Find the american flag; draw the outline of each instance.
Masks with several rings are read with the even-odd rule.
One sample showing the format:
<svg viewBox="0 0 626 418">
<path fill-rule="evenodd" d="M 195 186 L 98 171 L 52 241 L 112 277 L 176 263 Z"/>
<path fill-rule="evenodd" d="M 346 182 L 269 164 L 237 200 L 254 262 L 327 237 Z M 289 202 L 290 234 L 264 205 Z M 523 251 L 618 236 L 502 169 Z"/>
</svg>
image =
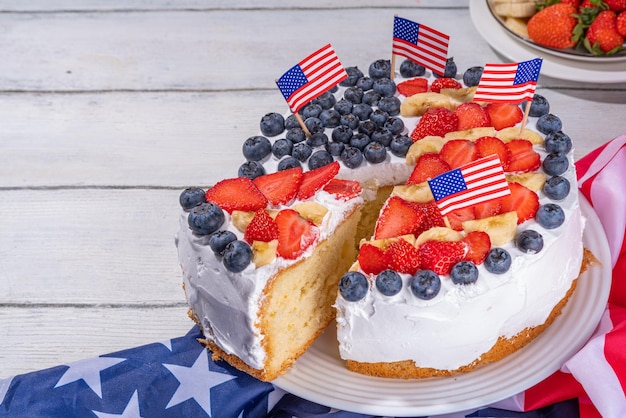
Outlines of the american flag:
<svg viewBox="0 0 626 418">
<path fill-rule="evenodd" d="M 537 83 L 539 76 L 542 63 L 542 59 L 536 58 L 532 60 L 515 63 L 504 64 L 500 63 L 492 64 L 486 64 L 473 99 L 473 101 L 486 102 L 503 102 L 516 103 L 524 101 L 531 101 L 535 93 Z"/>
<path fill-rule="evenodd" d="M 392 54 L 402 56 L 435 72 L 440 75 L 444 74 L 448 52 L 449 36 L 425 25 L 406 19 L 395 16 L 394 21 L 392 50 Z"/>
<path fill-rule="evenodd" d="M 291 110 L 295 113 L 302 107 L 312 100 L 329 90 L 348 77 L 347 73 L 338 58 L 331 44 L 327 45 L 309 55 L 282 75 L 276 82 Z"/>
<path fill-rule="evenodd" d="M 428 181 L 429 185 L 442 216 L 455 210 L 509 195 L 510 191 L 499 157 L 493 154 L 442 174 Z"/>
</svg>

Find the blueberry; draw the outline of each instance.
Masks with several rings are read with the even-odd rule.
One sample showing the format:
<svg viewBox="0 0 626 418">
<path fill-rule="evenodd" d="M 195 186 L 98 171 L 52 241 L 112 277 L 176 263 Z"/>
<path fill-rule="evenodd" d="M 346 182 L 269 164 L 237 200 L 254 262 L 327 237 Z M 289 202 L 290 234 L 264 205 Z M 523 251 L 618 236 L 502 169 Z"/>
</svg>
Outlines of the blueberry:
<svg viewBox="0 0 626 418">
<path fill-rule="evenodd" d="M 370 115 L 370 120 L 378 127 L 383 127 L 385 123 L 389 117 L 389 115 L 385 112 L 379 109 L 375 109 Z"/>
<path fill-rule="evenodd" d="M 293 142 L 287 139 L 283 138 L 275 141 L 272 145 L 272 153 L 276 158 L 280 159 L 286 155 L 290 155 L 293 147 Z"/>
<path fill-rule="evenodd" d="M 286 139 L 295 144 L 303 141 L 306 139 L 306 135 L 304 131 L 301 127 L 294 127 L 296 128 L 291 128 L 287 131 L 286 135 Z"/>
<path fill-rule="evenodd" d="M 306 140 L 306 144 L 307 144 L 311 147 L 319 147 L 324 146 L 328 143 L 328 139 L 327 135 L 323 132 L 318 132 L 313 134 Z"/>
<path fill-rule="evenodd" d="M 391 65 L 390 60 L 379 59 L 371 63 L 368 70 L 369 77 L 373 79 L 379 79 L 385 77 L 391 77 Z"/>
<path fill-rule="evenodd" d="M 362 72 L 359 68 L 355 66 L 353 67 L 346 67 L 345 70 L 349 77 L 339 83 L 340 86 L 344 87 L 348 87 L 353 86 L 356 84 L 357 80 L 364 76 Z"/>
<path fill-rule="evenodd" d="M 370 137 L 365 134 L 361 133 L 357 133 L 352 136 L 352 137 L 350 141 L 350 146 L 358 149 L 362 151 L 365 149 L 366 145 L 370 143 L 371 141 Z"/>
<path fill-rule="evenodd" d="M 394 135 L 386 128 L 378 128 L 372 133 L 371 137 L 372 141 L 375 141 L 380 143 L 385 147 L 391 146 L 389 145 L 394 137 Z"/>
<path fill-rule="evenodd" d="M 320 113 L 319 118 L 323 126 L 327 128 L 334 128 L 339 126 L 341 114 L 333 109 L 325 109 Z"/>
<path fill-rule="evenodd" d="M 292 156 L 298 160 L 302 162 L 304 162 L 311 156 L 312 152 L 312 147 L 307 144 L 303 142 L 301 143 L 295 144 L 292 151 Z"/>
<path fill-rule="evenodd" d="M 243 271 L 248 266 L 252 260 L 253 253 L 251 247 L 245 242 L 238 239 L 227 244 L 223 254 L 223 264 L 228 271 L 236 273 Z"/>
<path fill-rule="evenodd" d="M 364 92 L 364 95 L 362 99 L 362 103 L 372 106 L 377 106 L 381 98 L 380 94 L 372 90 Z"/>
<path fill-rule="evenodd" d="M 378 108 L 386 112 L 391 116 L 395 116 L 400 114 L 400 109 L 401 103 L 398 97 L 394 96 L 389 97 L 384 97 L 379 100 L 378 104 Z"/>
<path fill-rule="evenodd" d="M 542 133 L 546 134 L 559 131 L 562 129 L 562 122 L 559 117 L 549 113 L 544 115 L 543 115 L 538 118 L 536 124 L 537 129 Z"/>
<path fill-rule="evenodd" d="M 478 86 L 481 77 L 484 69 L 484 67 L 480 66 L 475 66 L 467 69 L 463 75 L 463 83 L 468 87 Z"/>
<path fill-rule="evenodd" d="M 541 234 L 534 230 L 525 230 L 517 234 L 515 238 L 515 244 L 518 249 L 524 252 L 533 254 L 541 251 L 543 247 L 543 238 Z"/>
<path fill-rule="evenodd" d="M 202 188 L 196 187 L 185 188 L 181 193 L 179 197 L 179 203 L 184 210 L 189 210 L 198 205 L 202 203 L 206 202 L 206 193 Z"/>
<path fill-rule="evenodd" d="M 444 73 L 445 74 L 441 75 L 436 73 L 433 74 L 437 78 L 443 77 L 450 78 L 455 78 L 457 74 L 457 67 L 455 62 L 454 61 L 453 57 L 449 57 L 451 58 L 447 58 Z"/>
<path fill-rule="evenodd" d="M 355 271 L 351 271 L 343 275 L 339 283 L 339 291 L 341 295 L 346 301 L 355 302 L 364 298 L 369 288 L 368 281 L 364 274 Z"/>
<path fill-rule="evenodd" d="M 262 164 L 257 161 L 247 161 L 240 166 L 238 170 L 238 177 L 246 177 L 252 179 L 254 179 L 267 173 L 266 172 Z"/>
<path fill-rule="evenodd" d="M 336 103 L 336 99 L 334 95 L 329 91 L 327 91 L 313 100 L 312 102 L 318 104 L 323 108 L 321 109 L 328 109 L 332 108 L 335 104 Z"/>
<path fill-rule="evenodd" d="M 389 117 L 383 126 L 387 129 L 394 135 L 398 135 L 402 133 L 403 132 L 405 127 L 404 123 L 401 118 L 395 117 Z"/>
<path fill-rule="evenodd" d="M 292 156 L 288 156 L 278 162 L 277 171 L 282 171 L 287 169 L 299 167 L 301 168 L 302 166 L 299 160 Z"/>
<path fill-rule="evenodd" d="M 363 159 L 363 155 L 360 149 L 350 146 L 346 146 L 342 153 L 340 157 L 344 164 L 349 168 L 353 169 L 359 167 L 362 163 Z"/>
<path fill-rule="evenodd" d="M 494 274 L 502 274 L 509 270 L 512 262 L 512 259 L 508 251 L 499 247 L 495 247 L 490 250 L 484 262 L 486 270 Z"/>
<path fill-rule="evenodd" d="M 558 205 L 554 203 L 548 203 L 540 206 L 536 213 L 536 219 L 539 224 L 540 225 L 547 229 L 553 229 L 558 227 L 563 224 L 565 218 L 565 214 L 562 208 Z"/>
<path fill-rule="evenodd" d="M 364 94 L 363 90 L 357 87 L 348 87 L 344 92 L 344 99 L 345 99 L 354 104 L 361 103 Z"/>
<path fill-rule="evenodd" d="M 339 142 L 333 141 L 326 144 L 326 150 L 333 156 L 335 156 L 340 157 L 342 152 L 345 148 L 345 144 L 342 142 Z"/>
<path fill-rule="evenodd" d="M 383 77 L 385 78 L 375 79 L 373 86 L 373 90 L 381 95 L 381 97 L 390 97 L 394 95 L 396 91 L 396 85 L 394 81 L 387 77 Z"/>
<path fill-rule="evenodd" d="M 307 128 L 311 134 L 318 132 L 323 132 L 325 128 L 320 119 L 316 117 L 310 117 L 305 120 L 304 123 Z"/>
<path fill-rule="evenodd" d="M 401 64 L 399 70 L 402 77 L 406 78 L 410 78 L 425 75 L 425 67 L 410 60 L 406 59 Z"/>
<path fill-rule="evenodd" d="M 393 296 L 400 292 L 402 285 L 402 280 L 400 276 L 396 271 L 387 269 L 379 273 L 376 278 L 375 283 L 376 288 L 385 296 Z"/>
<path fill-rule="evenodd" d="M 569 162 L 567 157 L 565 154 L 557 153 L 551 153 L 546 156 L 542 164 L 542 166 L 546 174 L 553 176 L 557 176 L 562 174 L 566 172 L 569 166 Z"/>
<path fill-rule="evenodd" d="M 365 76 L 357 80 L 356 87 L 360 88 L 363 92 L 369 91 L 373 88 L 373 84 L 374 80 L 369 77 Z"/>
<path fill-rule="evenodd" d="M 218 256 L 222 256 L 227 245 L 237 239 L 236 235 L 232 232 L 227 230 L 219 230 L 209 236 L 209 245 L 213 252 Z"/>
<path fill-rule="evenodd" d="M 570 182 L 564 177 L 559 176 L 555 176 L 548 179 L 543 186 L 543 190 L 547 197 L 553 200 L 562 200 L 569 194 L 570 190 Z"/>
<path fill-rule="evenodd" d="M 259 161 L 263 159 L 268 156 L 271 152 L 271 143 L 266 137 L 262 136 L 254 136 L 247 138 L 242 147 L 242 151 L 245 158 L 250 161 Z"/>
<path fill-rule="evenodd" d="M 309 104 L 303 107 L 302 110 L 302 117 L 305 119 L 312 117 L 316 117 L 315 118 L 319 116 L 323 109 L 321 105 L 314 103 L 309 103 Z"/>
<path fill-rule="evenodd" d="M 441 288 L 441 281 L 438 275 L 431 270 L 421 270 L 411 277 L 410 282 L 410 288 L 413 294 L 420 299 L 427 300 L 433 299 L 439 292 Z"/>
<path fill-rule="evenodd" d="M 547 153 L 561 153 L 566 154 L 570 152 L 572 148 L 572 141 L 570 137 L 566 134 L 561 131 L 547 133 L 544 143 Z"/>
<path fill-rule="evenodd" d="M 295 114 L 290 114 L 285 121 L 285 129 L 289 129 L 293 128 L 300 127 L 300 125 L 298 120 Z"/>
<path fill-rule="evenodd" d="M 467 261 L 462 261 L 453 265 L 453 266 L 450 272 L 450 277 L 453 283 L 463 285 L 471 284 L 476 282 L 478 278 L 478 270 L 476 266 L 473 262 Z"/>
<path fill-rule="evenodd" d="M 283 132 L 285 128 L 285 121 L 283 116 L 278 113 L 273 112 L 265 115 L 261 118 L 260 125 L 260 130 L 264 136 L 273 137 Z"/>
<path fill-rule="evenodd" d="M 353 110 L 353 114 L 359 118 L 359 120 L 363 121 L 368 120 L 373 110 L 371 106 L 363 103 L 359 103 L 354 105 Z"/>
<path fill-rule="evenodd" d="M 531 102 L 529 111 L 528 115 L 532 117 L 540 117 L 549 113 L 550 107 L 549 103 L 545 97 L 539 94 L 535 93 Z M 528 103 L 527 101 L 523 101 L 521 106 L 522 110 L 526 112 L 526 107 Z"/>
<path fill-rule="evenodd" d="M 410 147 L 413 143 L 413 141 L 410 137 L 406 136 L 400 136 L 393 138 L 389 146 L 392 154 L 399 157 L 405 157 Z"/>
<path fill-rule="evenodd" d="M 352 130 L 356 129 L 358 126 L 360 122 L 360 120 L 357 116 L 352 113 L 349 114 L 343 115 L 342 115 L 340 119 L 340 124 L 341 126 L 345 126 Z"/>
<path fill-rule="evenodd" d="M 333 162 L 334 160 L 333 156 L 329 152 L 325 150 L 318 150 L 311 155 L 308 162 L 308 166 L 310 170 L 312 170 L 329 164 Z"/>
<path fill-rule="evenodd" d="M 344 143 L 348 143 L 352 137 L 354 132 L 349 126 L 344 125 L 340 125 L 334 129 L 331 134 L 331 137 L 333 141 Z"/>
<path fill-rule="evenodd" d="M 366 120 L 359 124 L 358 131 L 358 133 L 360 133 L 364 134 L 371 137 L 372 133 L 376 130 L 376 125 L 370 120 Z"/>
<path fill-rule="evenodd" d="M 387 151 L 385 146 L 379 142 L 369 142 L 365 147 L 363 153 L 365 158 L 368 162 L 376 164 L 385 161 L 387 156 Z"/>
<path fill-rule="evenodd" d="M 193 232 L 199 235 L 208 235 L 218 230 L 223 224 L 225 220 L 225 216 L 222 209 L 218 206 L 210 202 L 205 202 L 192 208 L 188 216 L 188 225 Z"/>
<path fill-rule="evenodd" d="M 340 115 L 344 115 L 348 114 L 352 112 L 353 104 L 352 102 L 344 98 L 342 98 L 335 104 L 334 108 Z"/>
</svg>

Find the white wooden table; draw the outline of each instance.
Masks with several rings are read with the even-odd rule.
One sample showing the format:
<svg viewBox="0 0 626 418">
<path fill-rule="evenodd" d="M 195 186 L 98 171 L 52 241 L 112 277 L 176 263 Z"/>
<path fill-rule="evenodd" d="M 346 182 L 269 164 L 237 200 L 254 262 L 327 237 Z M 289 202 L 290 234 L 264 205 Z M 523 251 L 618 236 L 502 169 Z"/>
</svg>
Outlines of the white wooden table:
<svg viewBox="0 0 626 418">
<path fill-rule="evenodd" d="M 261 5 L 251 0 L 186 0 L 175 2 L 160 0 L 0 1 L 0 378 L 184 335 L 190 328 L 173 239 L 177 228 L 178 196 L 183 187 L 208 184 L 237 174 L 243 140 L 257 133 L 260 116 L 270 111 L 284 112 L 288 109 L 273 80 L 314 49 L 331 41 L 344 65 L 366 67 L 377 58 L 390 58 L 392 19 L 394 13 L 432 26 L 451 35 L 450 52 L 462 72 L 470 66 L 502 61 L 471 24 L 467 0 L 355 0 L 310 2 L 270 0 Z M 568 82 L 542 77 L 537 90 L 547 97 L 575 143 L 577 159 L 626 130 L 626 84 L 604 85 Z"/>
</svg>

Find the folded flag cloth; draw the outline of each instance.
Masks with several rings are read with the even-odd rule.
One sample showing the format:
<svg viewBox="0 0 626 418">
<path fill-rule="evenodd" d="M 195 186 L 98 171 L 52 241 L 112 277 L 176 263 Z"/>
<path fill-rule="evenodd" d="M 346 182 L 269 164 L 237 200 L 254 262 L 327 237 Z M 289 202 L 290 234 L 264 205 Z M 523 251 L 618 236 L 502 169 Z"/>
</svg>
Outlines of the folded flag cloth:
<svg viewBox="0 0 626 418">
<path fill-rule="evenodd" d="M 371 416 L 338 410 L 311 402 L 285 392 L 269 383 L 259 381 L 221 362 L 213 362 L 209 352 L 195 340 L 201 336 L 199 328 L 195 327 L 185 336 L 17 376 L 0 381 L 0 417 L 153 417 L 274 418 L 309 417 L 366 418 Z M 607 236 L 611 254 L 613 278 L 610 296 L 605 312 L 595 332 L 586 344 L 554 374 L 528 390 L 485 408 L 448 414 L 447 418 L 472 417 L 518 417 L 523 418 L 556 417 L 626 417 L 626 286 L 626 165 L 626 134 L 614 139 L 577 162 L 580 191 L 594 207 Z"/>
</svg>

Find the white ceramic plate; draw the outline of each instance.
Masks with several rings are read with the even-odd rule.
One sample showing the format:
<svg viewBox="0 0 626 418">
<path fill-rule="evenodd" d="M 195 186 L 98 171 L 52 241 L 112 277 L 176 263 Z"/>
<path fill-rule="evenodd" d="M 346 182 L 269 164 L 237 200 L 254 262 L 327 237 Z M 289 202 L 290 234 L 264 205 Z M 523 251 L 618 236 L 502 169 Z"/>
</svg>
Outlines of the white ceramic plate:
<svg viewBox="0 0 626 418">
<path fill-rule="evenodd" d="M 392 416 L 415 416 L 451 413 L 488 405 L 519 393 L 541 381 L 559 369 L 563 363 L 581 348 L 593 333 L 605 309 L 611 283 L 611 265 L 609 249 L 602 225 L 588 202 L 580 195 L 582 211 L 587 220 L 583 241 L 599 260 L 601 265 L 592 267 L 580 277 L 576 290 L 563 312 L 547 330 L 524 348 L 496 363 L 485 365 L 472 372 L 451 377 L 410 380 L 371 377 L 348 371 L 339 356 L 334 325 L 330 327 L 296 363 L 288 373 L 273 381 L 276 386 L 305 399 L 337 409 L 373 415 Z"/>
<path fill-rule="evenodd" d="M 523 40 L 513 35 L 501 25 L 491 12 L 486 0 L 470 0 L 469 5 L 471 19 L 477 30 L 493 49 L 506 58 L 514 62 L 524 61 L 539 56 L 544 58 L 540 74 L 559 79 L 589 83 L 626 83 L 626 61 L 618 58 L 606 60 L 596 59 L 574 59 L 566 54 L 559 54 L 552 51 L 545 56 L 546 50 Z"/>
</svg>

